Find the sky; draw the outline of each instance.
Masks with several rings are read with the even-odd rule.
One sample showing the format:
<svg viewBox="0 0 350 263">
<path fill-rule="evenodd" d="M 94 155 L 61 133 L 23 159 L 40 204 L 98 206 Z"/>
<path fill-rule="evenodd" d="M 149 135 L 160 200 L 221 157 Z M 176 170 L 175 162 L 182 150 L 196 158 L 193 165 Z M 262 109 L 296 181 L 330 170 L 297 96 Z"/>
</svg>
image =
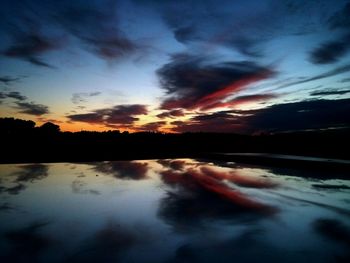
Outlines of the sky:
<svg viewBox="0 0 350 263">
<path fill-rule="evenodd" d="M 0 117 L 11 117 L 36 121 L 37 126 L 49 121 L 59 125 L 63 131 L 103 130 L 178 132 L 229 132 L 251 134 L 265 132 L 269 133 L 327 129 L 340 129 L 350 127 L 350 2 L 341 0 L 234 0 L 176 0 L 74 0 L 45 0 L 2 0 L 0 12 L 0 32 L 2 40 L 0 44 Z"/>
</svg>

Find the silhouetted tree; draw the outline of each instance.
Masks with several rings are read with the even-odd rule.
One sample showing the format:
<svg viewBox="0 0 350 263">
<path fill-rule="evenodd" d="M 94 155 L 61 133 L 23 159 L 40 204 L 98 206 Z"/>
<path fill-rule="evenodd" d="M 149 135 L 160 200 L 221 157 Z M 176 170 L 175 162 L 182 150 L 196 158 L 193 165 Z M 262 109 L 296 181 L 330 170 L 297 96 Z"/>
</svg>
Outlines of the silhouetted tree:
<svg viewBox="0 0 350 263">
<path fill-rule="evenodd" d="M 30 120 L 26 120 L 11 118 L 0 118 L 0 132 L 2 135 L 6 135 L 17 134 L 27 133 L 32 130 L 33 130 L 36 124 L 32 121 Z"/>
<path fill-rule="evenodd" d="M 42 131 L 48 134 L 52 134 L 59 133 L 60 131 L 60 126 L 55 124 L 51 122 L 47 122 L 45 123 L 41 126 L 38 128 Z"/>
</svg>

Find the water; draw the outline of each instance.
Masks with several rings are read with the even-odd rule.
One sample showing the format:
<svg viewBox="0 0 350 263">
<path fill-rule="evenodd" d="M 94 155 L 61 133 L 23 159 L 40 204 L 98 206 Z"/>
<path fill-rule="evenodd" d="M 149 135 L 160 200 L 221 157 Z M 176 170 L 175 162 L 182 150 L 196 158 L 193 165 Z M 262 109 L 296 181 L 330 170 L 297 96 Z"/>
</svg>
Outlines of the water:
<svg viewBox="0 0 350 263">
<path fill-rule="evenodd" d="M 333 174 L 296 170 L 251 167 L 234 163 L 218 163 L 188 159 L 167 160 L 123 161 L 118 162 L 0 165 L 0 262 L 7 262 L 293 262 L 350 262 L 350 182 L 344 174 Z"/>
</svg>

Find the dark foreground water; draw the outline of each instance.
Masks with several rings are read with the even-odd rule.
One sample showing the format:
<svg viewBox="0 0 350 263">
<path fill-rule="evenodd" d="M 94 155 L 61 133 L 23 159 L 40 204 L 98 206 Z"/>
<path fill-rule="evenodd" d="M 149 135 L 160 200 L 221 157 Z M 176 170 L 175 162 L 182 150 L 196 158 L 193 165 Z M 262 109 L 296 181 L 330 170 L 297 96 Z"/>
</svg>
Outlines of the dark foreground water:
<svg viewBox="0 0 350 263">
<path fill-rule="evenodd" d="M 80 164 L 70 163 L 12 165 L 0 165 L 0 262 L 288 262 L 350 262 L 350 182 L 345 174 L 336 173 L 332 174 L 308 171 L 251 167 L 232 163 L 216 163 L 185 159 L 170 160 L 124 161 Z"/>
</svg>

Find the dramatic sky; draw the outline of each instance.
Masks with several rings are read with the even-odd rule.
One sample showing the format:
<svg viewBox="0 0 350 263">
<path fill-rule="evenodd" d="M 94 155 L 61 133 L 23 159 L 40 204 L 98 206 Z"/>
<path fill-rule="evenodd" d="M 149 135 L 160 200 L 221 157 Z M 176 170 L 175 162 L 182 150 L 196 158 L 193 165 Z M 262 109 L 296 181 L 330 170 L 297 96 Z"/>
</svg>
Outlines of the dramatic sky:
<svg viewBox="0 0 350 263">
<path fill-rule="evenodd" d="M 2 0 L 0 12 L 0 117 L 12 117 L 33 120 L 39 125 L 47 121 L 54 122 L 67 131 L 116 129 L 134 131 L 154 131 L 175 132 L 198 131 L 250 133 L 339 128 L 350 127 L 350 2 L 341 0 L 234 0 L 163 0 L 44 0 Z"/>
</svg>

